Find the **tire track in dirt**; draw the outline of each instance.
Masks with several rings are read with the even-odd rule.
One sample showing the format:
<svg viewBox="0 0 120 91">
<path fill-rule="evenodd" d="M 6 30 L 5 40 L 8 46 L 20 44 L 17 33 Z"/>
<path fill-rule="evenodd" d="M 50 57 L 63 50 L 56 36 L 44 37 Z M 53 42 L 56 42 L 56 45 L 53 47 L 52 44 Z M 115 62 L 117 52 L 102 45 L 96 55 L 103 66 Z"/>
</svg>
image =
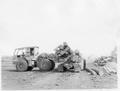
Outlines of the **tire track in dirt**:
<svg viewBox="0 0 120 91">
<path fill-rule="evenodd" d="M 60 85 L 55 88 L 69 89 L 74 89 L 78 88 L 76 89 L 81 88 L 89 88 L 93 87 L 93 83 L 90 79 L 90 76 L 85 72 L 82 72 L 78 73 L 66 73 L 65 76 L 64 74 L 62 78 L 58 78 L 60 79 L 56 82 Z"/>
<path fill-rule="evenodd" d="M 90 77 L 86 72 L 82 72 L 82 74 L 80 73 L 73 73 L 69 72 L 63 73 L 58 73 L 58 72 L 56 73 L 52 72 L 54 73 L 50 72 L 52 73 L 48 74 L 48 76 L 41 78 L 37 78 L 37 79 L 33 81 L 32 87 L 28 89 L 69 89 L 84 88 L 89 88 L 93 87 L 94 84 L 93 83 L 90 78 Z"/>
<path fill-rule="evenodd" d="M 26 89 L 51 89 L 49 88 L 53 89 L 55 87 L 57 78 L 60 77 L 60 73 L 48 72 L 48 74 L 44 73 L 46 75 L 42 77 L 38 77 L 37 75 L 37 78 L 32 81 L 31 84 L 27 84 L 26 88 L 27 87 L 30 87 Z M 31 87 L 29 86 L 27 85 L 31 85 Z"/>
</svg>

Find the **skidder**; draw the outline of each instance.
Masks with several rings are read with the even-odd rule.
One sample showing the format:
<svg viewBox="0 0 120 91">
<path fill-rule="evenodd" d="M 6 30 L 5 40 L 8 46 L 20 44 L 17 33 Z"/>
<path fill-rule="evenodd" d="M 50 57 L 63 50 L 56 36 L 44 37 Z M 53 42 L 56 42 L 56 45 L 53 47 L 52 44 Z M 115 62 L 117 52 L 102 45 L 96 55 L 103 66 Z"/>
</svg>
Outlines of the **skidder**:
<svg viewBox="0 0 120 91">
<path fill-rule="evenodd" d="M 58 46 L 55 50 L 55 53 L 50 53 L 52 54 L 45 53 L 39 54 L 39 47 L 36 46 L 30 47 L 17 48 L 14 53 L 14 60 L 13 64 L 15 64 L 17 72 L 18 71 L 31 71 L 34 67 L 38 67 L 40 71 L 50 71 L 54 69 L 55 67 L 55 63 L 59 63 L 58 68 L 57 66 L 57 70 L 61 72 L 70 71 L 80 71 L 80 69 L 84 69 L 85 67 L 86 62 L 85 61 L 81 61 L 83 60 L 78 50 L 72 51 L 71 49 L 65 41 L 63 44 L 63 45 Z"/>
</svg>

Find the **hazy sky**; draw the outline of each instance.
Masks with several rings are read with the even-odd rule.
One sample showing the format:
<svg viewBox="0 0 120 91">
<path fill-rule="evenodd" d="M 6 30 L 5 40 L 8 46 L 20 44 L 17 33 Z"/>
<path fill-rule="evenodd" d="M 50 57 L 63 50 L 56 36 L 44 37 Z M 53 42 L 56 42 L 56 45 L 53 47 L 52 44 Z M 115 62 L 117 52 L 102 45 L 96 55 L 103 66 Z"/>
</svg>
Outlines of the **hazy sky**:
<svg viewBox="0 0 120 91">
<path fill-rule="evenodd" d="M 82 54 L 87 56 L 92 55 L 105 55 L 109 54 L 116 44 L 116 35 L 119 36 L 117 33 L 120 31 L 120 0 L 0 0 L 0 51 L 1 55 L 12 55 L 13 52 L 15 48 L 27 46 L 39 46 L 40 48 L 40 53 L 45 52 L 53 52 L 53 49 L 60 44 L 65 41 L 69 44 L 72 49 L 79 49 L 79 50 Z"/>
</svg>

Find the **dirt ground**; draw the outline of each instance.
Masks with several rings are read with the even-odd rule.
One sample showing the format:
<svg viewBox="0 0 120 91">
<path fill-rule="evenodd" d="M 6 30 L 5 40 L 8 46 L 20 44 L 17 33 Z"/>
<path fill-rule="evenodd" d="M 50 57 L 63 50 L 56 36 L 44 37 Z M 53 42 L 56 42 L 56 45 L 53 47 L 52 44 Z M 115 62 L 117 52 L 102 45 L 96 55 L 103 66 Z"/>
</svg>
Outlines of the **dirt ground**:
<svg viewBox="0 0 120 91">
<path fill-rule="evenodd" d="M 2 89 L 5 90 L 30 90 L 47 89 L 98 89 L 107 88 L 105 89 L 117 88 L 117 75 L 115 74 L 110 75 L 98 76 L 91 75 L 84 71 L 82 71 L 79 73 L 66 72 L 62 73 L 54 71 L 50 72 L 40 72 L 39 69 L 35 68 L 33 71 L 23 72 L 16 72 L 15 68 L 12 64 L 12 61 L 4 60 L 2 60 Z"/>
</svg>

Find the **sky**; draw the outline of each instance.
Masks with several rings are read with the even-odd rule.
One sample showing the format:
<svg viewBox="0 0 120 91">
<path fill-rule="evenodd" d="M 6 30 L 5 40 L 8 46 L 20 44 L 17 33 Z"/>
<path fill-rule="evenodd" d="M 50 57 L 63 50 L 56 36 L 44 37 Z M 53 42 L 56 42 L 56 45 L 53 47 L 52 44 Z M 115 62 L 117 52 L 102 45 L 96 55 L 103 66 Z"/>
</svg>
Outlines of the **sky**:
<svg viewBox="0 0 120 91">
<path fill-rule="evenodd" d="M 6 55 L 12 55 L 14 51 L 15 48 L 23 47 L 28 46 L 39 46 L 39 51 L 40 53 L 45 52 L 51 53 L 58 45 L 64 43 L 62 42 L 66 41 L 70 47 L 74 50 L 77 49 L 85 56 L 94 56 L 109 55 L 110 53 L 116 45 L 116 41 L 120 34 L 120 1 L 118 0 L 0 0 L 0 54 L 1 56 Z"/>
</svg>

